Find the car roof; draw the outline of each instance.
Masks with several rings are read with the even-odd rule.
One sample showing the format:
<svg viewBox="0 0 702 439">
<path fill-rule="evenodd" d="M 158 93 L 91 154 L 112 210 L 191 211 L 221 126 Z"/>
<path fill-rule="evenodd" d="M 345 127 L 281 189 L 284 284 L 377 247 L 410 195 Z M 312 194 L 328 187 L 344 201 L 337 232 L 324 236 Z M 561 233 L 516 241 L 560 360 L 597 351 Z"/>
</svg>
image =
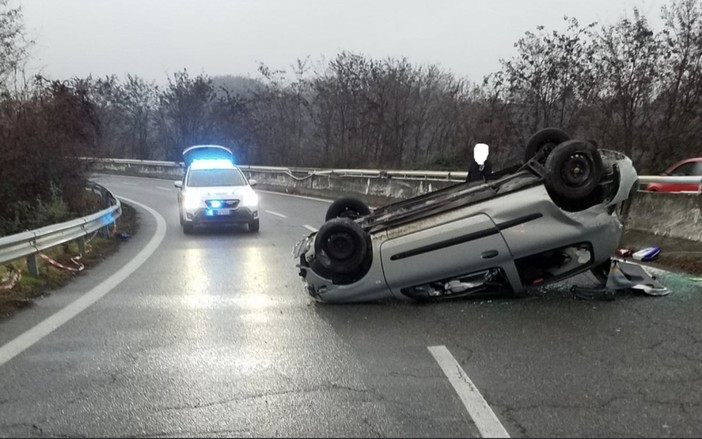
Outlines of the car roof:
<svg viewBox="0 0 702 439">
<path fill-rule="evenodd" d="M 698 157 L 694 158 L 689 158 L 681 160 L 677 162 L 670 166 L 669 167 L 668 169 L 671 170 L 683 164 L 688 163 L 694 162 L 698 162 L 702 161 L 702 157 Z"/>
</svg>

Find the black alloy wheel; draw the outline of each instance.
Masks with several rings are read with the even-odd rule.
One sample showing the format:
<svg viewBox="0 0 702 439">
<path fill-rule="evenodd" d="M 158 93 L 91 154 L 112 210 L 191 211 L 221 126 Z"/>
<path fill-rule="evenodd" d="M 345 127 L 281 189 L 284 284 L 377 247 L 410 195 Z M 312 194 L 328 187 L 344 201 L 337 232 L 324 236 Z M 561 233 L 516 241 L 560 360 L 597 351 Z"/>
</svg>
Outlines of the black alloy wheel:
<svg viewBox="0 0 702 439">
<path fill-rule="evenodd" d="M 588 142 L 580 140 L 571 140 L 561 144 L 553 150 L 546 160 L 545 184 L 548 190 L 560 197 L 570 200 L 582 199 L 592 193 L 599 184 L 603 174 L 603 165 L 600 153 L 595 146 Z"/>
<path fill-rule="evenodd" d="M 325 221 L 328 221 L 334 218 L 344 218 L 355 219 L 369 214 L 370 210 L 366 204 L 360 200 L 352 197 L 343 197 L 336 200 L 331 204 L 326 213 Z"/>
<path fill-rule="evenodd" d="M 525 152 L 525 163 L 539 154 L 538 160 L 542 163 L 544 163 L 549 154 L 560 144 L 569 140 L 570 140 L 570 136 L 562 130 L 557 128 L 546 128 L 537 132 L 530 137 L 526 145 Z"/>
</svg>

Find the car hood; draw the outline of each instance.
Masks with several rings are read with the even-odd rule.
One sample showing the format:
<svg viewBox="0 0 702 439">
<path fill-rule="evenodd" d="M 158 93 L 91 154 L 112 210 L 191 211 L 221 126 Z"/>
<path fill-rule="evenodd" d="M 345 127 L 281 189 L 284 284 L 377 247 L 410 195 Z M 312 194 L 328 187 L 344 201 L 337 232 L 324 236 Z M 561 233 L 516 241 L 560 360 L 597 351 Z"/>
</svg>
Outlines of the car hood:
<svg viewBox="0 0 702 439">
<path fill-rule="evenodd" d="M 190 193 L 195 193 L 200 195 L 202 199 L 211 198 L 225 198 L 229 197 L 240 198 L 244 196 L 244 195 L 253 191 L 249 186 L 236 186 L 234 187 L 228 186 L 222 187 L 188 187 L 187 190 Z"/>
</svg>

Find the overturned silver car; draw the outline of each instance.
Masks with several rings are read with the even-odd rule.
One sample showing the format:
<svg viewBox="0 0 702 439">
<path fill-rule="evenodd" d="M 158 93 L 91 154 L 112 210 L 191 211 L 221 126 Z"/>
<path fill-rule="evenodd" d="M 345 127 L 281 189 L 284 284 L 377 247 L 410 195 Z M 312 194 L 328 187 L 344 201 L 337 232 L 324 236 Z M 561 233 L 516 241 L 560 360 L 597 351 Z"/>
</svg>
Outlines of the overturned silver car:
<svg viewBox="0 0 702 439">
<path fill-rule="evenodd" d="M 298 243 L 293 250 L 308 293 L 318 301 L 339 303 L 369 301 L 393 297 L 402 299 L 433 300 L 496 293 L 522 294 L 530 288 L 570 277 L 588 270 L 605 275 L 623 232 L 621 218 L 638 186 L 638 177 L 630 159 L 618 152 L 599 149 L 590 142 L 570 139 L 562 130 L 548 128 L 535 133 L 527 143 L 525 164 L 513 172 L 498 179 L 480 184 L 461 183 L 433 192 L 388 205 L 372 212 L 361 202 L 352 198 L 342 198 L 331 204 L 323 227 Z"/>
</svg>

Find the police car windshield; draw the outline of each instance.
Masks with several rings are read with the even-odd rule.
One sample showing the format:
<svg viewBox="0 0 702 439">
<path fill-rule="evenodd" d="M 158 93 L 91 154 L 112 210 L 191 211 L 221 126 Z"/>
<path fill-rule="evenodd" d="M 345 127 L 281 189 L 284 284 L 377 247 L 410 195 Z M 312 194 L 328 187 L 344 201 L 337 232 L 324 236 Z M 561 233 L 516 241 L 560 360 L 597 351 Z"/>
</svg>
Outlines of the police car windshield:
<svg viewBox="0 0 702 439">
<path fill-rule="evenodd" d="M 199 170 L 191 170 L 188 179 L 187 185 L 191 187 L 203 187 L 226 186 L 241 186 L 246 184 L 244 177 L 238 169 L 201 169 Z"/>
</svg>

